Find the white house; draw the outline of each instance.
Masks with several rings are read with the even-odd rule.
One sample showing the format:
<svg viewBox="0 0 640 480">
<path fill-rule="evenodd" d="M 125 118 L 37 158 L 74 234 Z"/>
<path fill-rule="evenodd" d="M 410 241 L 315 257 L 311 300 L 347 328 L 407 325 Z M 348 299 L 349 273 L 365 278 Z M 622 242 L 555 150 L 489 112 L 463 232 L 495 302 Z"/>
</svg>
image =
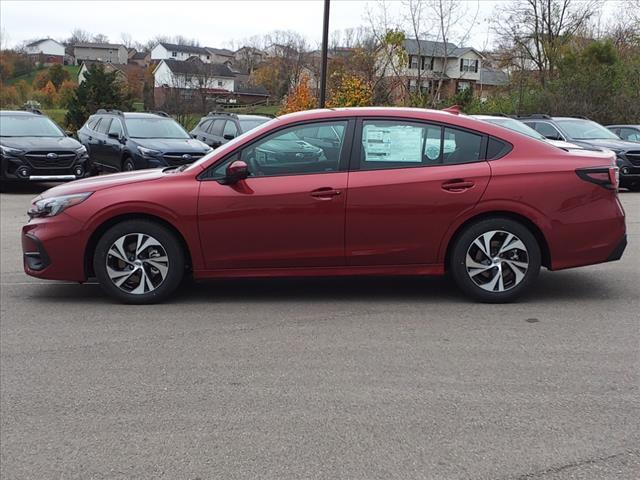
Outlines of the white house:
<svg viewBox="0 0 640 480">
<path fill-rule="evenodd" d="M 32 42 L 25 46 L 26 53 L 30 56 L 36 58 L 36 61 L 45 65 L 50 65 L 56 63 L 63 64 L 65 55 L 65 46 L 53 39 L 43 39 L 33 42 Z"/>
<path fill-rule="evenodd" d="M 185 89 L 200 89 L 223 90 L 229 92 L 234 92 L 234 80 L 236 75 L 231 70 L 227 64 L 218 64 L 206 63 L 200 60 L 199 57 L 192 57 L 186 61 L 181 61 L 173 59 L 167 59 L 161 60 L 154 70 L 154 85 L 156 88 L 163 87 Z"/>
<path fill-rule="evenodd" d="M 79 64 L 83 61 L 87 60 L 92 61 L 98 61 L 102 62 L 122 65 L 127 64 L 128 58 L 128 50 L 124 45 L 120 44 L 94 43 L 82 43 L 74 45 L 74 55 L 77 63 Z"/>
<path fill-rule="evenodd" d="M 207 47 L 199 47 L 193 46 L 172 44 L 164 42 L 159 42 L 151 51 L 151 60 L 163 60 L 170 59 L 180 61 L 185 61 L 195 56 L 205 63 L 221 63 L 234 60 L 234 54 L 230 50 Z"/>
</svg>

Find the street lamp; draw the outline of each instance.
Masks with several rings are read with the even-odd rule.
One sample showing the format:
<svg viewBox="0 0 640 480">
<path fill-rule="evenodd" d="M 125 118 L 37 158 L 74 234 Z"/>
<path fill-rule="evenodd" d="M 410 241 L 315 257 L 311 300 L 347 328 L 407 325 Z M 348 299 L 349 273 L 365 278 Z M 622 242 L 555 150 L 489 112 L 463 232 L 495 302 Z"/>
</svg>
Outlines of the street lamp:
<svg viewBox="0 0 640 480">
<path fill-rule="evenodd" d="M 325 105 L 326 93 L 327 67 L 328 33 L 329 22 L 330 0 L 324 0 L 323 36 L 322 40 L 321 61 L 320 84 L 320 92 L 319 107 L 324 109 Z"/>
</svg>

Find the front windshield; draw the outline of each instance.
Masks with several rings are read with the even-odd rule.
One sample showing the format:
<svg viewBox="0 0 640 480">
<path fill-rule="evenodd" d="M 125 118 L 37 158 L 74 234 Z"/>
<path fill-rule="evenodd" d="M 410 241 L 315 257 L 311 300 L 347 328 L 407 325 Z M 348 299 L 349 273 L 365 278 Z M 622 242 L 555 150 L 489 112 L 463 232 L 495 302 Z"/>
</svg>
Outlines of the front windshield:
<svg viewBox="0 0 640 480">
<path fill-rule="evenodd" d="M 489 122 L 515 131 L 536 139 L 545 140 L 545 137 L 535 130 L 531 128 L 522 122 L 514 119 L 508 118 L 490 118 L 485 120 Z"/>
<path fill-rule="evenodd" d="M 555 121 L 568 135 L 571 139 L 580 140 L 607 139 L 619 139 L 619 137 L 604 127 L 597 123 L 589 120 L 577 119 L 560 119 Z"/>
<path fill-rule="evenodd" d="M 52 121 L 46 117 L 27 115 L 2 115 L 0 118 L 0 137 L 65 137 L 64 132 Z"/>
<path fill-rule="evenodd" d="M 238 136 L 214 150 L 210 153 L 202 157 L 195 162 L 190 164 L 185 170 L 185 172 L 202 168 L 203 163 L 207 162 L 214 155 L 219 158 L 221 158 L 234 150 L 239 143 L 243 143 L 244 139 L 247 134 L 254 134 L 261 131 L 268 130 L 270 125 L 275 120 L 271 120 L 262 124 L 254 130 L 249 132 L 246 132 Z"/>
<path fill-rule="evenodd" d="M 131 138 L 152 138 L 175 139 L 187 139 L 191 138 L 189 135 L 175 120 L 167 118 L 157 118 L 149 117 L 147 118 L 132 118 L 126 119 L 126 126 Z"/>
</svg>

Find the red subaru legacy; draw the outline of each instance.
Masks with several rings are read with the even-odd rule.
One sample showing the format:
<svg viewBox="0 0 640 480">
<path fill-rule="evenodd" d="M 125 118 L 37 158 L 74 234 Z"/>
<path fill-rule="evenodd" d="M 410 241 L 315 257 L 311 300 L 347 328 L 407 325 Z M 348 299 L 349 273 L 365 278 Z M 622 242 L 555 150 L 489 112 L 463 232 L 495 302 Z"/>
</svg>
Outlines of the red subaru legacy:
<svg viewBox="0 0 640 480">
<path fill-rule="evenodd" d="M 94 276 L 107 293 L 126 303 L 152 303 L 169 297 L 187 273 L 198 279 L 221 277 L 368 275 L 441 275 L 448 271 L 465 294 L 484 302 L 510 302 L 531 287 L 541 267 L 556 270 L 618 260 L 626 245 L 624 213 L 617 196 L 617 173 L 612 153 L 578 150 L 566 151 L 536 139 L 482 121 L 448 112 L 400 108 L 356 108 L 295 113 L 269 122 L 237 138 L 193 164 L 89 178 L 52 188 L 34 199 L 22 237 L 25 273 L 40 278 L 82 282 Z"/>
</svg>

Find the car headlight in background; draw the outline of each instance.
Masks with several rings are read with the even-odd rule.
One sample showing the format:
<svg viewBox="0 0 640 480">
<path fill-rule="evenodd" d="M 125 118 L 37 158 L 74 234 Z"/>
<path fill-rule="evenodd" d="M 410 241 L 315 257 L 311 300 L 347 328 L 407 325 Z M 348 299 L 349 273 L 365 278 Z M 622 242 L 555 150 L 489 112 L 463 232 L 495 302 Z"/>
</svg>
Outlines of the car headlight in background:
<svg viewBox="0 0 640 480">
<path fill-rule="evenodd" d="M 79 148 L 75 150 L 75 151 L 78 156 L 82 156 L 87 154 L 87 150 L 85 146 L 84 145 Z"/>
<path fill-rule="evenodd" d="M 28 212 L 29 218 L 49 217 L 56 216 L 68 208 L 81 203 L 87 199 L 93 192 L 84 192 L 75 194 L 46 198 L 39 200 L 33 203 L 31 208 Z"/>
<path fill-rule="evenodd" d="M 150 149 L 144 147 L 138 146 L 138 150 L 141 155 L 145 157 L 158 157 L 162 155 L 162 153 L 161 152 L 156 150 Z"/>
<path fill-rule="evenodd" d="M 9 147 L 1 145 L 0 146 L 0 150 L 3 155 L 16 156 L 20 156 L 24 154 L 24 151 L 19 149 Z"/>
</svg>

